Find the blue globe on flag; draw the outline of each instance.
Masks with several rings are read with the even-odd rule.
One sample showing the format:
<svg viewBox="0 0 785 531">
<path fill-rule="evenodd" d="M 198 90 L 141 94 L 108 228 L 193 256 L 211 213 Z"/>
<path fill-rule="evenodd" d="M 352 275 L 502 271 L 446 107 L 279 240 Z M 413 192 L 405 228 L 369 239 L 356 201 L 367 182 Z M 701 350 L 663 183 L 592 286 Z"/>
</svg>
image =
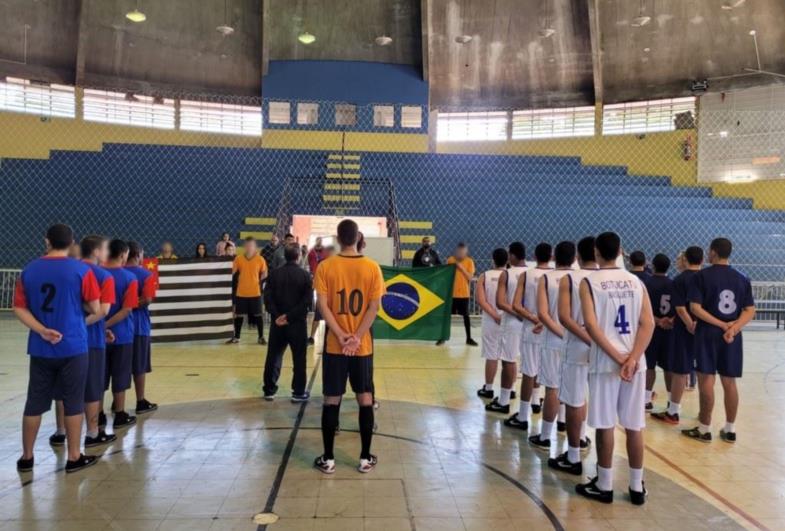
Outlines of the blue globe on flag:
<svg viewBox="0 0 785 531">
<path fill-rule="evenodd" d="M 400 320 L 408 319 L 416 313 L 420 305 L 420 298 L 416 288 L 411 284 L 402 282 L 398 282 L 387 286 L 387 292 L 382 298 L 381 304 L 384 311 L 390 318 Z"/>
</svg>

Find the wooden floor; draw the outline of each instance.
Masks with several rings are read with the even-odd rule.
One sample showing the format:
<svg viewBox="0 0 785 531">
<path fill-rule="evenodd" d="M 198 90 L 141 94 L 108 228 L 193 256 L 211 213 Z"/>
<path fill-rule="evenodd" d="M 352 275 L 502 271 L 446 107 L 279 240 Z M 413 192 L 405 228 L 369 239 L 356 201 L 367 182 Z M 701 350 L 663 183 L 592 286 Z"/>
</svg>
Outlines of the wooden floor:
<svg viewBox="0 0 785 531">
<path fill-rule="evenodd" d="M 479 349 L 463 346 L 460 329 L 447 346 L 378 343 L 375 362 L 379 428 L 373 447 L 381 462 L 374 472 L 363 476 L 354 470 L 359 450 L 355 404 L 347 400 L 341 415 L 342 431 L 337 439 L 337 473 L 329 478 L 311 468 L 312 459 L 321 452 L 319 358 L 309 354 L 309 371 L 315 399 L 307 405 L 292 405 L 284 394 L 272 404 L 259 399 L 263 350 L 248 331 L 240 345 L 155 346 L 148 396 L 162 407 L 107 447 L 98 465 L 81 473 L 65 476 L 63 452 L 50 449 L 47 442 L 54 420 L 47 414 L 37 446 L 35 473 L 19 475 L 14 466 L 20 451 L 20 420 L 27 380 L 24 330 L 12 319 L 0 316 L 0 529 L 39 530 L 257 530 L 254 515 L 271 511 L 280 519 L 269 530 L 425 530 L 616 529 L 620 530 L 785 529 L 785 414 L 785 333 L 768 328 L 745 333 L 745 376 L 741 383 L 741 408 L 737 425 L 739 443 L 732 445 L 717 441 L 707 446 L 681 437 L 676 428 L 650 422 L 646 434 L 645 482 L 651 494 L 645 507 L 632 507 L 626 500 L 627 470 L 621 431 L 617 445 L 616 503 L 607 507 L 578 498 L 573 491 L 577 479 L 548 470 L 545 455 L 531 448 L 522 433 L 507 431 L 500 416 L 486 413 L 475 393 L 483 375 Z M 695 424 L 697 395 L 688 392 L 683 408 L 683 424 Z M 720 406 L 715 413 L 714 432 L 725 421 Z M 587 473 L 594 473 L 594 453 L 584 462 Z M 281 380 L 286 391 L 291 372 L 288 363 Z"/>
</svg>

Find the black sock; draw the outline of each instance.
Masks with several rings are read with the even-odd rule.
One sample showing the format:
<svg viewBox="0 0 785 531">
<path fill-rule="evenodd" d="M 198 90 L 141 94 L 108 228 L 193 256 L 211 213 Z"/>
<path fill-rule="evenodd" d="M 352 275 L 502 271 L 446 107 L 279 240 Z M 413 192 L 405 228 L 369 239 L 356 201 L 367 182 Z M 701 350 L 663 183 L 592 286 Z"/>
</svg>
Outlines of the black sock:
<svg viewBox="0 0 785 531">
<path fill-rule="evenodd" d="M 470 322 L 470 318 L 468 314 L 468 313 L 463 315 L 463 319 L 466 336 L 467 341 L 472 339 L 471 337 Z"/>
<path fill-rule="evenodd" d="M 235 338 L 239 339 L 241 334 L 243 322 L 243 317 L 236 317 L 234 320 Z"/>
<path fill-rule="evenodd" d="M 362 450 L 361 453 L 361 459 L 370 459 L 370 451 L 373 434 L 374 414 L 373 405 L 368 406 L 361 406 L 359 409 L 359 425 L 360 429 Z"/>
<path fill-rule="evenodd" d="M 324 459 L 334 459 L 334 446 L 335 432 L 338 425 L 340 406 L 338 405 L 328 405 L 324 404 L 322 412 L 322 418 L 321 422 L 323 443 L 324 447 Z"/>
</svg>

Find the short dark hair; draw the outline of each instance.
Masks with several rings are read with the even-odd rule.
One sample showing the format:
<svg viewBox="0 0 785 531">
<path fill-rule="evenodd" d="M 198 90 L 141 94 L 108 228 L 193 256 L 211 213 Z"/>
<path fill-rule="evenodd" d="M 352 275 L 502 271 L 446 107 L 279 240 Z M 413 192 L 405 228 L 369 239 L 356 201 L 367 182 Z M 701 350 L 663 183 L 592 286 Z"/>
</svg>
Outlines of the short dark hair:
<svg viewBox="0 0 785 531">
<path fill-rule="evenodd" d="M 80 251 L 82 258 L 90 258 L 95 251 L 97 249 L 106 241 L 105 237 L 98 235 L 88 235 L 81 240 L 80 245 Z"/>
<path fill-rule="evenodd" d="M 605 232 L 598 235 L 595 240 L 595 248 L 599 254 L 604 260 L 609 261 L 616 259 L 619 254 L 621 246 L 621 241 L 619 235 L 614 232 Z"/>
<path fill-rule="evenodd" d="M 462 242 L 458 242 L 458 245 L 457 243 L 456 248 L 460 249 L 462 248 L 466 248 L 467 246 L 467 244 L 465 242 L 461 241 Z"/>
<path fill-rule="evenodd" d="M 503 248 L 496 248 L 492 253 L 492 258 L 493 262 L 496 267 L 503 267 L 507 263 L 508 259 L 508 252 Z"/>
<path fill-rule="evenodd" d="M 356 244 L 357 242 L 359 229 L 357 223 L 350 219 L 345 219 L 339 223 L 337 227 L 337 239 L 340 245 L 344 247 L 348 247 Z"/>
<path fill-rule="evenodd" d="M 561 267 L 570 266 L 575 261 L 576 249 L 574 242 L 570 241 L 562 241 L 557 244 L 555 248 L 554 255 L 556 266 Z"/>
<path fill-rule="evenodd" d="M 287 245 L 284 249 L 284 257 L 287 263 L 290 262 L 294 262 L 299 260 L 301 256 L 301 251 L 299 246 L 295 244 Z"/>
<path fill-rule="evenodd" d="M 550 261 L 551 257 L 552 257 L 553 249 L 551 245 L 544 242 L 540 242 L 535 248 L 534 255 L 535 253 L 535 258 L 538 263 L 542 263 Z"/>
<path fill-rule="evenodd" d="M 128 259 L 136 259 L 140 257 L 143 251 L 142 245 L 135 241 L 128 241 L 127 244 L 128 244 L 129 254 Z"/>
<path fill-rule="evenodd" d="M 74 238 L 73 231 L 69 225 L 59 223 L 49 227 L 46 232 L 46 239 L 48 240 L 51 247 L 56 250 L 65 250 L 69 248 L 73 242 Z"/>
<path fill-rule="evenodd" d="M 580 240 L 577 245 L 577 249 L 578 255 L 582 262 L 591 262 L 595 261 L 595 256 L 594 252 L 595 244 L 595 238 L 591 235 Z"/>
<path fill-rule="evenodd" d="M 289 233 L 287 232 L 284 237 L 284 239 L 290 238 L 294 238 L 294 235 L 291 233 Z"/>
<path fill-rule="evenodd" d="M 703 261 L 704 257 L 704 253 L 703 249 L 699 246 L 689 246 L 684 252 L 684 257 L 689 265 L 701 265 Z"/>
<path fill-rule="evenodd" d="M 123 253 L 129 251 L 129 247 L 126 241 L 119 239 L 114 239 L 110 241 L 109 248 L 109 255 L 110 259 L 119 259 Z"/>
<path fill-rule="evenodd" d="M 245 242 L 249 242 L 254 241 L 255 243 L 255 238 L 252 236 L 247 236 L 244 240 Z"/>
<path fill-rule="evenodd" d="M 667 272 L 670 268 L 671 262 L 670 258 L 664 254 L 660 253 L 653 257 L 652 262 L 653 269 L 655 273 L 663 274 Z"/>
<path fill-rule="evenodd" d="M 514 256 L 519 260 L 525 260 L 525 247 L 523 243 L 519 241 L 515 241 L 510 244 L 508 248 L 508 254 Z"/>
<path fill-rule="evenodd" d="M 643 267 L 646 263 L 646 258 L 644 253 L 645 252 L 638 250 L 632 252 L 629 256 L 629 260 L 632 266 L 639 267 Z"/>
<path fill-rule="evenodd" d="M 732 242 L 727 238 L 722 237 L 713 239 L 710 245 L 710 250 L 714 251 L 720 259 L 727 259 L 731 256 L 732 252 Z"/>
</svg>

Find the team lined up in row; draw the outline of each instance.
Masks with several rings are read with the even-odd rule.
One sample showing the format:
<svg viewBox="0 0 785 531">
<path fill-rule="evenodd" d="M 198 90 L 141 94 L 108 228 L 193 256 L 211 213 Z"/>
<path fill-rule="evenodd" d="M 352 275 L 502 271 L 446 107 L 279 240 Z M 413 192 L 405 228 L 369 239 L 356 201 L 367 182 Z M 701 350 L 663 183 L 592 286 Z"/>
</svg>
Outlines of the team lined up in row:
<svg viewBox="0 0 785 531">
<path fill-rule="evenodd" d="M 89 235 L 80 241 L 81 261 L 67 256 L 74 239 L 72 229 L 59 223 L 49 228 L 46 234 L 47 255 L 30 262 L 22 272 L 15 288 L 14 313 L 32 331 L 29 335 L 30 374 L 23 421 L 23 453 L 17 464 L 18 471 L 25 472 L 32 470 L 34 465 L 33 447 L 41 424 L 41 416 L 51 408 L 52 399 L 57 401 L 58 429 L 49 439 L 52 446 L 67 446 L 66 472 L 75 472 L 95 463 L 98 457 L 81 454 L 82 416 L 86 421 L 85 448 L 100 446 L 116 441 L 116 435 L 105 431 L 107 421 L 103 404 L 105 392 L 111 388 L 114 432 L 136 423 L 136 417 L 126 412 L 125 397 L 133 379 L 137 399 L 135 413 L 142 414 L 153 412 L 158 406 L 145 398 L 146 373 L 151 372 L 150 334 L 151 325 L 148 307 L 155 297 L 156 283 L 152 272 L 143 267 L 143 249 L 138 243 Z"/>
<path fill-rule="evenodd" d="M 682 434 L 703 442 L 710 442 L 715 375 L 719 373 L 724 389 L 727 421 L 719 436 L 728 443 L 737 440 L 734 425 L 738 401 L 735 379 L 741 377 L 743 352 L 741 330 L 755 315 L 750 279 L 728 265 L 733 244 L 723 237 L 710 242 L 709 267 L 702 270 L 703 250 L 692 246 L 685 251 L 686 268 L 672 281 L 666 276 L 671 262 L 661 254 L 653 260 L 654 274 L 641 271 L 629 272 L 617 266 L 622 246 L 616 233 L 605 233 L 573 243 L 565 240 L 554 247 L 541 243 L 535 248 L 536 267 L 525 267 L 525 246 L 519 242 L 493 252 L 494 268 L 478 277 L 477 300 L 482 309 L 482 354 L 485 359 L 485 385 L 477 392 L 480 397 L 494 399 L 485 407 L 490 412 L 509 413 L 518 364 L 522 375 L 519 410 L 503 422 L 508 427 L 528 432 L 532 409 L 538 411 L 540 405 L 535 394 L 538 386 L 546 388 L 539 433 L 527 438 L 534 447 L 550 453 L 554 428 L 562 407 L 569 450 L 548 460 L 549 467 L 574 475 L 582 475 L 581 453 L 589 449 L 590 441 L 586 434 L 587 424 L 596 429 L 598 473 L 590 482 L 575 486 L 579 494 L 608 504 L 613 501 L 612 471 L 613 433 L 617 420 L 626 431 L 630 474 L 629 493 L 632 504 L 644 504 L 646 493 L 643 480 L 643 433 L 646 409 L 652 409 L 652 390 L 657 363 L 666 371 L 666 385 L 670 392 L 667 410 L 653 414 L 656 419 L 677 425 L 683 384 L 694 367 L 698 371 L 701 397 L 700 425 Z M 501 392 L 494 398 L 493 384 L 500 359 L 502 364 Z"/>
</svg>

